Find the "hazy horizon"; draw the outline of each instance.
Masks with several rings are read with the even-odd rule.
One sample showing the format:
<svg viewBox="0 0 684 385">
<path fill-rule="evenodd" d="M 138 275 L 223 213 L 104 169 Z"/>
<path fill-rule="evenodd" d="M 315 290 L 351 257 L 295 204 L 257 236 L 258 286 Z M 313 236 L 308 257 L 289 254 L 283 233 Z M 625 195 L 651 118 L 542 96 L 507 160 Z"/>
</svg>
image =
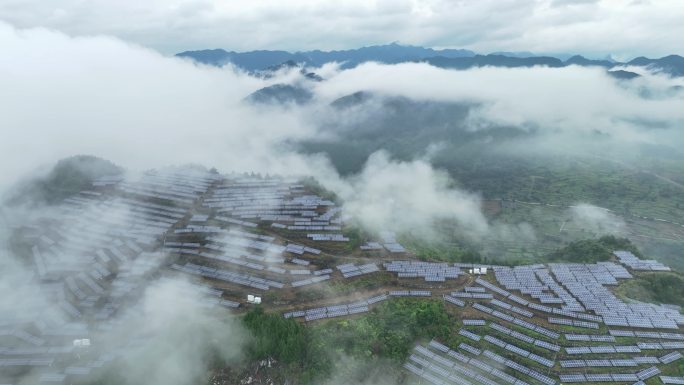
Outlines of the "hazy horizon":
<svg viewBox="0 0 684 385">
<path fill-rule="evenodd" d="M 48 4 L 43 2 L 6 0 L 0 3 L 0 19 L 22 28 L 49 28 L 75 36 L 115 36 L 126 41 L 155 49 L 167 55 L 192 49 L 219 48 L 241 51 L 262 49 L 295 51 L 316 49 L 327 50 L 349 49 L 392 42 L 430 47 L 467 49 L 483 53 L 499 51 L 545 53 L 574 53 L 592 57 L 611 55 L 621 60 L 640 56 L 661 57 L 670 54 L 684 54 L 678 39 L 684 32 L 680 21 L 684 15 L 684 5 L 677 1 L 641 1 L 619 2 L 608 0 L 565 1 L 561 0 L 520 0 L 463 2 L 425 1 L 381 1 L 332 4 L 305 0 L 290 2 L 270 1 L 237 5 L 211 0 L 194 1 L 186 0 L 170 5 L 165 3 L 124 1 L 109 3 L 105 1 L 85 2 L 62 0 Z"/>
</svg>

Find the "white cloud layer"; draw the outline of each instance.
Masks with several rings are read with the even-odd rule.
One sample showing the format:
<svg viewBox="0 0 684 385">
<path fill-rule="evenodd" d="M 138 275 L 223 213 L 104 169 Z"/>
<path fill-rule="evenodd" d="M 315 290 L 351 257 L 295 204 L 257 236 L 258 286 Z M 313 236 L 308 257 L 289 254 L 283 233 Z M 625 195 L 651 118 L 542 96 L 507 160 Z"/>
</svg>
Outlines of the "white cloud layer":
<svg viewBox="0 0 684 385">
<path fill-rule="evenodd" d="M 588 204 L 582 203 L 568 209 L 575 226 L 582 230 L 585 230 L 597 234 L 613 234 L 617 235 L 621 234 L 625 231 L 626 225 L 624 221 L 619 217 L 610 212 L 609 210 Z"/>
<path fill-rule="evenodd" d="M 406 229 L 408 224 L 429 229 L 434 218 L 455 218 L 479 232 L 486 230 L 477 199 L 448 186 L 443 175 L 432 170 L 428 163 L 421 161 L 405 163 L 391 161 L 382 155 L 372 157 L 365 171 L 352 181 L 341 178 L 323 156 L 302 156 L 288 148 L 288 142 L 317 137 L 318 127 L 304 116 L 310 110 L 303 108 L 252 107 L 242 100 L 252 92 L 280 80 L 293 78 L 291 73 L 269 80 L 258 79 L 228 68 L 220 69 L 195 65 L 187 61 L 163 56 L 153 51 L 105 37 L 73 38 L 63 34 L 43 29 L 23 30 L 0 24 L 0 42 L 7 59 L 0 62 L 0 126 L 2 130 L 0 173 L 0 191 L 41 166 L 51 165 L 59 159 L 77 154 L 94 154 L 135 171 L 164 166 L 190 163 L 216 167 L 222 171 L 255 171 L 263 173 L 287 175 L 312 175 L 350 200 L 348 209 L 359 215 L 364 224 L 397 230 Z M 395 202 L 389 207 L 375 205 L 381 198 Z M 398 207 L 404 207 L 401 222 L 396 220 Z"/>
<path fill-rule="evenodd" d="M 0 148 L 4 161 L 0 163 L 0 183 L 14 180 L 42 164 L 51 164 L 57 159 L 77 154 L 95 154 L 124 166 L 138 169 L 188 163 L 207 164 L 226 170 L 249 170 L 288 173 L 311 168 L 300 159 L 274 149 L 286 139 L 293 140 L 312 135 L 312 126 L 302 125 L 296 111 L 273 110 L 266 114 L 258 113 L 241 101 L 248 94 L 271 83 L 232 70 L 196 66 L 186 61 L 165 57 L 155 52 L 108 37 L 72 38 L 63 34 L 41 29 L 19 30 L 0 23 L 0 44 L 4 52 L 0 67 L 2 87 L 0 91 L 0 125 L 3 135 Z"/>
<path fill-rule="evenodd" d="M 681 144 L 684 92 L 672 86 L 682 86 L 682 80 L 647 74 L 628 83 L 617 82 L 598 69 L 576 67 L 507 69 L 486 68 L 458 71 L 441 69 L 422 64 L 381 65 L 370 63 L 343 72 L 333 66 L 325 67 L 326 81 L 309 85 L 314 95 L 314 105 L 302 107 L 251 106 L 242 100 L 253 91 L 280 81 L 298 81 L 297 70 L 268 79 L 255 78 L 229 67 L 221 69 L 196 65 L 109 37 L 74 37 L 44 29 L 18 29 L 0 22 L 0 42 L 4 57 L 0 64 L 0 126 L 1 134 L 0 191 L 38 167 L 75 154 L 93 154 L 134 170 L 189 163 L 201 164 L 224 171 L 255 171 L 272 174 L 313 175 L 347 201 L 346 208 L 368 226 L 398 230 L 430 228 L 435 220 L 452 219 L 472 233 L 480 234 L 491 229 L 481 215 L 477 196 L 453 187 L 443 173 L 433 170 L 427 160 L 396 162 L 381 153 L 371 157 L 362 173 L 346 180 L 338 175 L 324 156 L 305 156 L 293 151 L 292 142 L 329 136 L 318 119 L 332 100 L 362 90 L 382 95 L 402 96 L 415 100 L 479 104 L 479 108 L 471 111 L 466 129 L 475 130 L 491 125 L 520 126 L 538 131 L 535 141 L 520 144 L 526 153 L 533 149 L 548 152 L 587 150 L 588 145 L 600 142 L 605 149 L 624 143 Z M 654 121 L 660 125 L 656 130 L 643 123 Z M 596 132 L 604 133 L 599 142 Z"/>
<path fill-rule="evenodd" d="M 392 162 L 385 152 L 377 152 L 369 158 L 362 172 L 339 186 L 333 185 L 345 203 L 345 211 L 353 217 L 357 218 L 369 229 L 390 229 L 400 232 L 408 232 L 421 236 L 432 236 L 434 222 L 442 220 L 453 221 L 469 235 L 481 236 L 490 228 L 480 209 L 480 200 L 478 196 L 455 189 L 446 172 L 434 170 L 430 164 L 423 160 L 415 160 L 411 162 Z"/>
<path fill-rule="evenodd" d="M 91 1 L 61 0 L 47 2 L 34 0 L 4 0 L 0 5 L 0 18 L 22 27 L 48 27 L 76 35 L 112 35 L 169 53 L 190 49 L 221 47 L 234 50 L 277 49 L 299 50 L 310 49 L 340 49 L 398 41 L 409 44 L 473 49 L 481 52 L 502 51 L 563 52 L 605 55 L 609 52 L 621 56 L 683 54 L 679 37 L 684 35 L 684 3 L 678 0 L 636 1 L 594 0 L 590 1 L 558 0 L 470 0 L 464 1 L 430 0 L 316 1 L 312 0 L 262 1 L 179 0 L 173 1 L 95 0 Z"/>
<path fill-rule="evenodd" d="M 375 63 L 367 63 L 350 70 L 341 71 L 326 81 L 318 84 L 316 93 L 327 102 L 363 89 L 379 95 L 402 96 L 415 100 L 473 104 L 478 106 L 469 114 L 468 129 L 474 130 L 495 126 L 510 126 L 532 129 L 555 138 L 557 143 L 576 146 L 579 135 L 609 134 L 613 142 L 643 142 L 669 144 L 682 139 L 684 135 L 678 128 L 684 123 L 684 111 L 680 107 L 684 101 L 683 80 L 648 73 L 628 83 L 618 81 L 607 75 L 604 69 L 573 66 L 561 68 L 536 67 L 532 68 L 505 68 L 485 67 L 461 71 L 447 70 L 418 63 L 408 63 L 396 65 L 383 65 Z M 655 131 L 647 123 L 664 124 L 668 129 Z"/>
</svg>

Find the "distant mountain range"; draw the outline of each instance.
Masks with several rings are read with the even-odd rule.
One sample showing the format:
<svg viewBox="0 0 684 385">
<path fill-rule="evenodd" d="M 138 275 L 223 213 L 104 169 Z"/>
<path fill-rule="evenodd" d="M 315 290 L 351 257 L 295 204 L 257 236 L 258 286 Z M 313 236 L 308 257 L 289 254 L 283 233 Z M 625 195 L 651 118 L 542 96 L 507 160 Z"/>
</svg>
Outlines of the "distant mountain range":
<svg viewBox="0 0 684 385">
<path fill-rule="evenodd" d="M 247 71 L 261 71 L 270 70 L 288 62 L 317 67 L 327 63 L 336 62 L 342 63 L 343 68 L 351 68 L 365 62 L 373 61 L 388 64 L 394 64 L 408 62 L 426 62 L 432 65 L 443 68 L 465 69 L 484 66 L 505 67 L 527 67 L 536 66 L 561 67 L 571 65 L 604 67 L 613 75 L 621 79 L 629 79 L 639 75 L 623 70 L 609 71 L 613 68 L 627 65 L 631 66 L 646 67 L 674 76 L 684 76 L 684 57 L 671 55 L 655 59 L 639 57 L 627 62 L 618 62 L 607 60 L 593 60 L 577 55 L 564 60 L 558 58 L 567 55 L 549 56 L 535 56 L 530 53 L 504 52 L 486 55 L 481 55 L 468 50 L 456 49 L 437 50 L 429 48 L 394 44 L 373 46 L 356 49 L 336 51 L 322 51 L 318 50 L 299 52 L 275 51 L 263 50 L 244 52 L 227 51 L 220 49 L 189 51 L 179 53 L 175 56 L 190 58 L 198 62 L 216 66 L 220 66 L 231 63 Z"/>
<path fill-rule="evenodd" d="M 264 70 L 287 61 L 291 61 L 309 66 L 320 66 L 327 63 L 334 62 L 344 63 L 345 67 L 352 67 L 364 62 L 373 61 L 391 64 L 424 59 L 432 57 L 443 57 L 450 58 L 471 57 L 475 55 L 473 51 L 456 49 L 435 50 L 430 48 L 411 46 L 405 46 L 394 43 L 387 45 L 373 46 L 356 49 L 336 51 L 323 51 L 317 50 L 291 53 L 286 51 L 273 51 L 263 50 L 243 52 L 226 51 L 221 49 L 190 51 L 181 52 L 176 56 L 189 57 L 199 62 L 214 65 L 223 65 L 229 63 L 250 71 Z"/>
</svg>

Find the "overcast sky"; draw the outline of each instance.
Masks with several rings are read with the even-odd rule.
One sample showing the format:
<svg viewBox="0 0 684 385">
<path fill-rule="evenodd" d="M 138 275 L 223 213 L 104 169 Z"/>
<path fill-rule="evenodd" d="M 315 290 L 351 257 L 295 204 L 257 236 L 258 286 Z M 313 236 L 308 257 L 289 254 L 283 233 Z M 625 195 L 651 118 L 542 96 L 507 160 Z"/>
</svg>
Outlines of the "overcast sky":
<svg viewBox="0 0 684 385">
<path fill-rule="evenodd" d="M 654 57 L 673 53 L 684 54 L 681 38 L 684 34 L 684 1 L 678 0 L 358 0 L 332 1 L 308 0 L 77 0 L 0 0 L 0 19 L 19 27 L 48 27 L 73 35 L 111 35 L 170 54 L 185 50 L 221 47 L 229 50 L 280 49 L 292 51 L 314 49 L 343 49 L 394 42 L 435 47 L 465 48 L 485 53 L 495 51 L 529 51 L 537 53 L 565 52 L 601 56 L 610 53 L 621 59 L 642 55 Z"/>
</svg>

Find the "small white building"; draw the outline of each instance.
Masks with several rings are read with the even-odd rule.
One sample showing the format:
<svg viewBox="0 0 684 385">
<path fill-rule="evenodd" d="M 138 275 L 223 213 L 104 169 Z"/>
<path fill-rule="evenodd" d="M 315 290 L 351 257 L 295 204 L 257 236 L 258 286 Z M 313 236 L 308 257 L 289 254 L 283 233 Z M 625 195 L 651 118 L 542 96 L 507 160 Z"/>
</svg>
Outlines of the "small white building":
<svg viewBox="0 0 684 385">
<path fill-rule="evenodd" d="M 73 341 L 73 346 L 76 347 L 89 347 L 90 345 L 90 339 L 76 339 L 74 340 Z"/>
<path fill-rule="evenodd" d="M 261 297 L 252 295 L 248 295 L 247 298 L 248 303 L 256 304 L 260 304 L 261 302 Z"/>
</svg>

